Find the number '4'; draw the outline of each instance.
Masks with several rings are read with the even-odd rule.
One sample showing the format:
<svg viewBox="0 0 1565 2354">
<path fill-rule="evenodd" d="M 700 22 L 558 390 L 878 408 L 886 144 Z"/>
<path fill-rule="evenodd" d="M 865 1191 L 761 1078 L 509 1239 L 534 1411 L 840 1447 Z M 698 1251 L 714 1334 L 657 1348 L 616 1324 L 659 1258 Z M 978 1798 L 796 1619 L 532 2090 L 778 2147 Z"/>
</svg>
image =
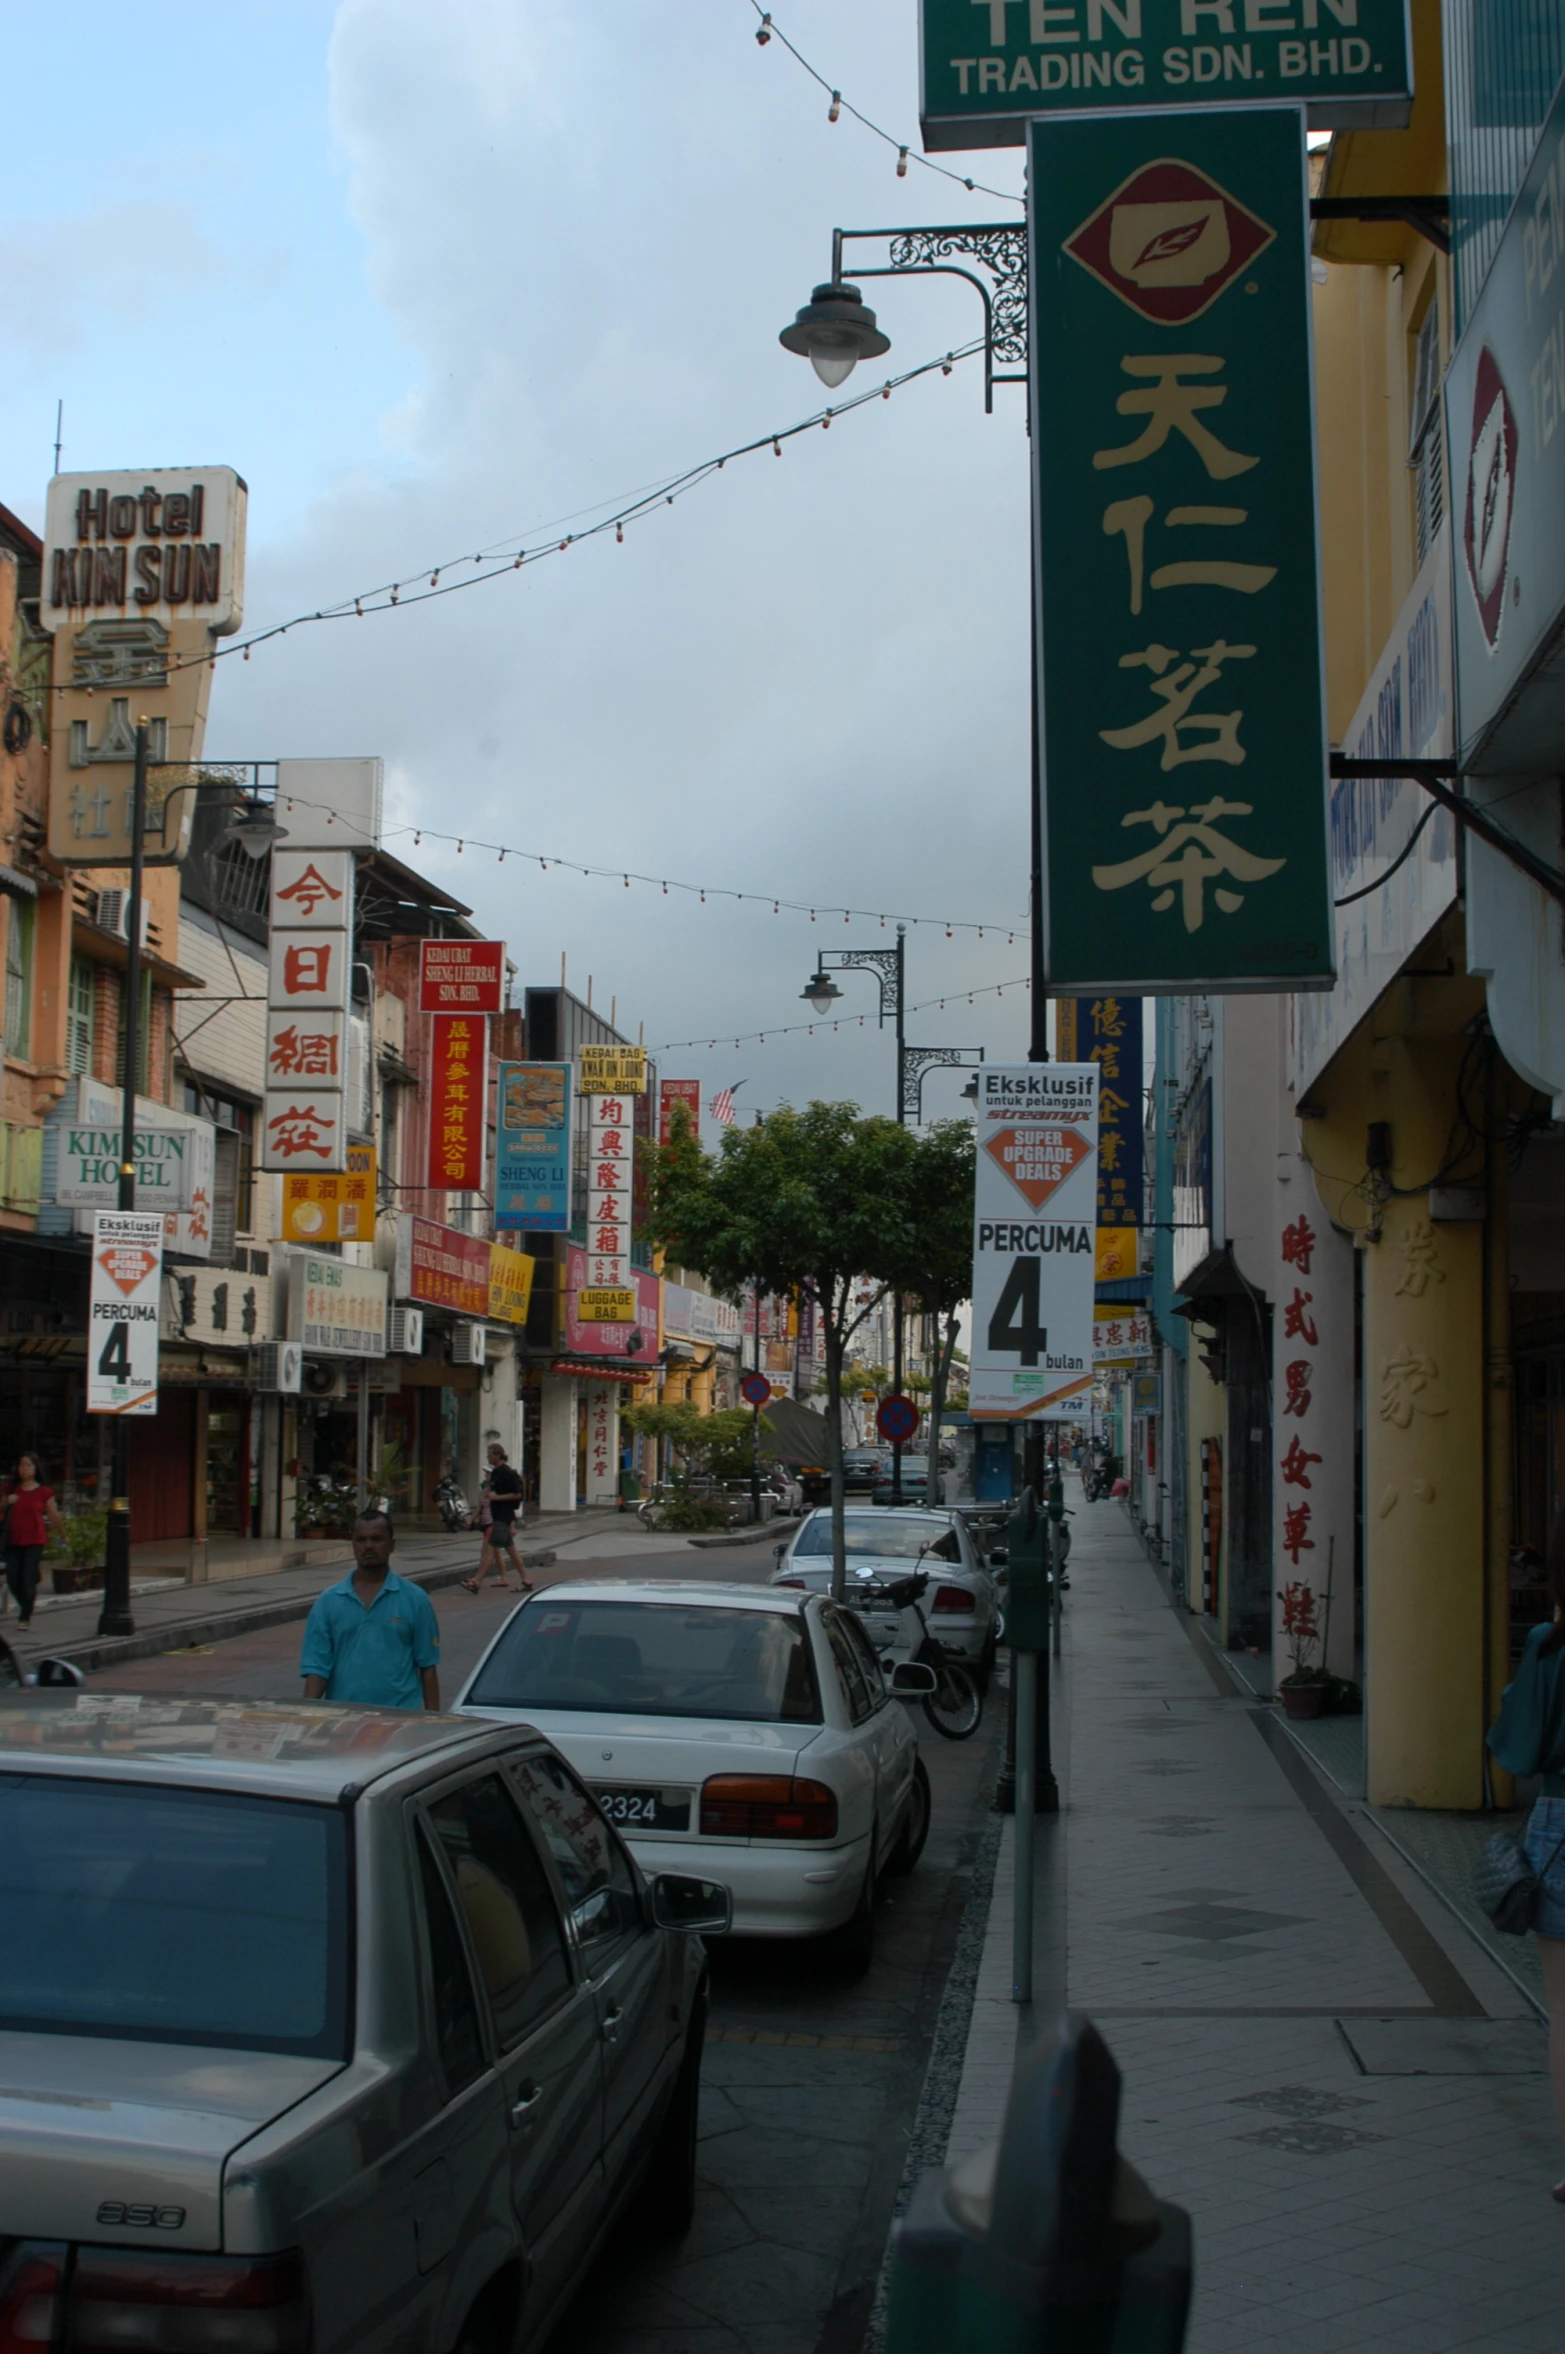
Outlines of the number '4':
<svg viewBox="0 0 1565 2354">
<path fill-rule="evenodd" d="M 99 1358 L 98 1371 L 101 1376 L 120 1382 L 128 1382 L 131 1377 L 128 1325 L 116 1322 L 112 1327 Z"/>
<path fill-rule="evenodd" d="M 1041 1261 L 1038 1257 L 1017 1257 L 1013 1262 L 988 1325 L 987 1344 L 991 1354 L 1017 1354 L 1025 1367 L 1036 1367 L 1047 1348 L 1047 1329 L 1040 1323 Z"/>
</svg>

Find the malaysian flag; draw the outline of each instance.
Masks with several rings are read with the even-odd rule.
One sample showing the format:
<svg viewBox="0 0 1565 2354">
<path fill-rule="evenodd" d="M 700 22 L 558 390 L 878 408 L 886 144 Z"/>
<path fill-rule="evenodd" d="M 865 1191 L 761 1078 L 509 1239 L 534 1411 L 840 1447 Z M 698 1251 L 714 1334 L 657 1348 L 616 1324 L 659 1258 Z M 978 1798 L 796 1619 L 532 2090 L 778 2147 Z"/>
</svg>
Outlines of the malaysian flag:
<svg viewBox="0 0 1565 2354">
<path fill-rule="evenodd" d="M 725 1126 L 733 1123 L 735 1117 L 735 1086 L 716 1091 L 711 1100 L 711 1114 L 715 1122 Z M 736 1087 L 744 1085 L 742 1081 L 736 1083 Z"/>
</svg>

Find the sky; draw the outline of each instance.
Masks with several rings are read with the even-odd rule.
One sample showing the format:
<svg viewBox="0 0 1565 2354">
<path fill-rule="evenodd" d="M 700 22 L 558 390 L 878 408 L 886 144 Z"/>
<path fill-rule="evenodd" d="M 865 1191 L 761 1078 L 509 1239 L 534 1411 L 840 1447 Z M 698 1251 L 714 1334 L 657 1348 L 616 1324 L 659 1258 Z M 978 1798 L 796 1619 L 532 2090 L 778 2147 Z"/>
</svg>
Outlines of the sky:
<svg viewBox="0 0 1565 2354">
<path fill-rule="evenodd" d="M 776 40 L 758 47 L 751 0 L 460 0 L 277 0 L 31 10 L 0 6 L 12 109 L 0 230 L 9 362 L 0 379 L 0 500 L 39 527 L 61 400 L 65 470 L 231 463 L 250 486 L 245 634 L 385 582 L 461 578 L 477 549 L 566 536 L 654 482 L 817 412 L 833 398 L 776 337 L 829 267 L 832 228 L 1020 220 L 1020 208 L 912 165 L 843 115 Z M 431 603 L 296 631 L 218 667 L 205 748 L 213 759 L 377 753 L 387 764 L 387 847 L 465 899 L 531 985 L 567 980 L 659 1053 L 661 1073 L 739 1089 L 740 1111 L 820 1096 L 893 1109 L 893 1051 L 868 977 L 842 976 L 841 1026 L 787 1033 L 820 950 L 886 944 L 906 917 L 909 1038 L 1024 1061 L 1027 1043 L 1027 451 L 1021 388 L 999 388 L 989 417 L 972 361 L 724 470 L 627 529 Z M 916 0 L 785 0 L 776 21 L 843 96 L 916 149 Z M 854 375 L 848 394 L 972 339 L 978 302 L 959 283 L 863 281 L 893 351 Z M 1021 189 L 1019 150 L 941 159 L 1004 192 Z M 961 1071 L 927 1080 L 926 1118 L 960 1110 Z M 853 921 L 772 910 L 764 895 L 874 911 Z M 609 881 L 568 876 L 557 858 L 617 870 Z"/>
</svg>

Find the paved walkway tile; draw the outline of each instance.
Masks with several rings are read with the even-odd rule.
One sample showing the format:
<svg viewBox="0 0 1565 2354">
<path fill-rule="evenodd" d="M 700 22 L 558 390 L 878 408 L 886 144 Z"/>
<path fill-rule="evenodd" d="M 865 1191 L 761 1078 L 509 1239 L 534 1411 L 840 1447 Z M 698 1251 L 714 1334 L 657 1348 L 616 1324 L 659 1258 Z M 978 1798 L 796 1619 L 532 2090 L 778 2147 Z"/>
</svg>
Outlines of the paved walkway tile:
<svg viewBox="0 0 1565 2354">
<path fill-rule="evenodd" d="M 1160 2194 L 1191 2210 L 1198 2283 L 1187 2354 L 1458 2354 L 1560 2354 L 1565 2347 L 1565 2214 L 1546 2194 L 1565 2166 L 1549 2098 L 1543 2035 L 1524 1997 L 1380 1839 L 1363 1811 L 1308 1771 L 1250 1693 L 1222 1693 L 1114 1505 L 1078 1512 L 1064 1661 L 1054 1670 L 1056 1754 L 1065 1812 L 1041 1834 L 1039 2006 L 1064 2000 L 1095 2017 L 1123 2071 L 1121 2148 Z M 1012 1859 L 1007 1832 L 948 2154 L 955 2159 L 995 2137 L 1020 2015 L 1009 1999 Z M 1398 2022 L 1422 2023 L 1410 2044 Z"/>
</svg>

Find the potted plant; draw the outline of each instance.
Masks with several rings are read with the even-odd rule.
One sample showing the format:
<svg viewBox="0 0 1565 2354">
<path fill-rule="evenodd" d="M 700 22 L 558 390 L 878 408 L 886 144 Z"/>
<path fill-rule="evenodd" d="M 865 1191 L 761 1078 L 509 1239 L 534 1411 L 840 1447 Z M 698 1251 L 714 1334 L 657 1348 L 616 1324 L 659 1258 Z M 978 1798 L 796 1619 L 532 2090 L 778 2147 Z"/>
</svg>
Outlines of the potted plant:
<svg viewBox="0 0 1565 2354">
<path fill-rule="evenodd" d="M 1322 1715 L 1333 1681 L 1316 1656 L 1323 1646 L 1315 1592 L 1303 1581 L 1295 1581 L 1277 1592 L 1283 1607 L 1283 1628 L 1293 1662 L 1291 1673 L 1278 1683 L 1277 1693 L 1290 1720 L 1312 1718 Z"/>
<path fill-rule="evenodd" d="M 64 1561 L 54 1560 L 51 1569 L 51 1583 L 56 1594 L 64 1594 L 87 1591 L 104 1585 L 107 1515 L 103 1508 L 78 1509 L 65 1514 L 63 1547 L 50 1546 L 51 1557 L 63 1549 Z"/>
</svg>

